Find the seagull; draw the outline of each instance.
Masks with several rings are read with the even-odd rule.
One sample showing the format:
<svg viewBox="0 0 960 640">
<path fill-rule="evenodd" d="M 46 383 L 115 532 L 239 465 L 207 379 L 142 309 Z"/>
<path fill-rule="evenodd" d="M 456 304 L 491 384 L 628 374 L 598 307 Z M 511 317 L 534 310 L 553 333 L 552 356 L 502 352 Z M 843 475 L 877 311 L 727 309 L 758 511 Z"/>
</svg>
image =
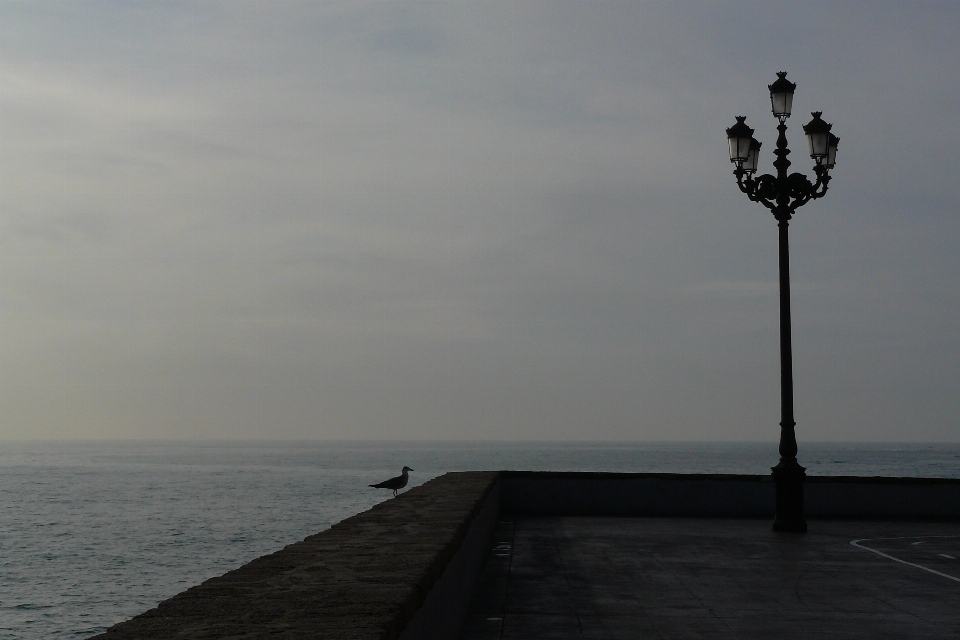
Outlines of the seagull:
<svg viewBox="0 0 960 640">
<path fill-rule="evenodd" d="M 397 491 L 407 485 L 408 481 L 408 471 L 415 471 L 405 465 L 402 470 L 401 475 L 387 480 L 377 484 L 369 485 L 370 487 L 377 488 L 383 488 L 392 490 L 395 498 L 397 495 Z"/>
</svg>

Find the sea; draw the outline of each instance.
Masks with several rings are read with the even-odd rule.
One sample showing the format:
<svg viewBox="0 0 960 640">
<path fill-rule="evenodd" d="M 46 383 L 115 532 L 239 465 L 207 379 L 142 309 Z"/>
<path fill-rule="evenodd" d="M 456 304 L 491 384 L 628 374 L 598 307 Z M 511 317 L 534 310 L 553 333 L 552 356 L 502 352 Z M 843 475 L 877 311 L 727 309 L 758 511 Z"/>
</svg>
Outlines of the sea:
<svg viewBox="0 0 960 640">
<path fill-rule="evenodd" d="M 403 465 L 412 467 L 411 488 L 451 470 L 526 470 L 766 474 L 777 461 L 777 442 L 757 443 L 330 442 L 87 442 L 0 442 L 0 640 L 86 638 L 150 608 L 185 589 L 319 531 L 390 497 L 389 491 L 371 489 L 368 485 L 398 474 Z M 801 443 L 799 459 L 811 475 L 960 477 L 960 444 L 832 443 Z"/>
</svg>

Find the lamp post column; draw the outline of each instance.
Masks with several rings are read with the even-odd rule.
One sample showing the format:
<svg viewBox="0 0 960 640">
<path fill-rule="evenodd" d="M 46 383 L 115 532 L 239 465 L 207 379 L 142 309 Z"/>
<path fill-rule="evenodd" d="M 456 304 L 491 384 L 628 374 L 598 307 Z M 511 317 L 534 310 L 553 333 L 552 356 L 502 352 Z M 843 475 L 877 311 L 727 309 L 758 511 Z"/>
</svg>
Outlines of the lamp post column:
<svg viewBox="0 0 960 640">
<path fill-rule="evenodd" d="M 796 457 L 798 449 L 796 438 L 793 405 L 792 351 L 790 305 L 788 219 L 782 219 L 778 221 L 779 237 L 780 297 L 781 401 L 781 429 L 779 447 L 780 461 L 772 470 L 776 491 L 776 513 L 773 527 L 774 531 L 797 532 L 807 532 L 807 527 L 804 517 L 804 495 L 803 486 L 806 470 L 799 464 Z"/>
<path fill-rule="evenodd" d="M 781 118 L 778 128 L 779 135 L 774 153 L 777 157 L 773 164 L 777 170 L 778 192 L 774 214 L 778 222 L 779 240 L 780 335 L 781 375 L 781 429 L 779 446 L 780 462 L 772 470 L 776 491 L 775 519 L 773 526 L 774 531 L 807 532 L 807 526 L 804 519 L 803 490 L 805 470 L 797 461 L 798 446 L 796 441 L 793 399 L 792 344 L 789 263 L 789 221 L 792 215 L 788 170 L 791 163 L 787 157 L 790 151 L 787 147 L 785 118 Z"/>
</svg>

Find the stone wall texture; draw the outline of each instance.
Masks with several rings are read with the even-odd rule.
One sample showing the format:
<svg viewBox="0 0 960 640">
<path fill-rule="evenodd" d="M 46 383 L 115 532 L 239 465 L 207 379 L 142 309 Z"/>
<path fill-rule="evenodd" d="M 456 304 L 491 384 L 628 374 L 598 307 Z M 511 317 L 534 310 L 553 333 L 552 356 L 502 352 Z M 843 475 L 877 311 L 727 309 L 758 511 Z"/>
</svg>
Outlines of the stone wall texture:
<svg viewBox="0 0 960 640">
<path fill-rule="evenodd" d="M 270 637 L 279 640 L 318 638 L 337 640 L 395 640 L 410 622 L 460 546 L 500 475 L 490 471 L 446 474 L 339 523 L 326 530 L 185 591 L 133 619 L 113 626 L 95 640 L 249 639 Z"/>
</svg>

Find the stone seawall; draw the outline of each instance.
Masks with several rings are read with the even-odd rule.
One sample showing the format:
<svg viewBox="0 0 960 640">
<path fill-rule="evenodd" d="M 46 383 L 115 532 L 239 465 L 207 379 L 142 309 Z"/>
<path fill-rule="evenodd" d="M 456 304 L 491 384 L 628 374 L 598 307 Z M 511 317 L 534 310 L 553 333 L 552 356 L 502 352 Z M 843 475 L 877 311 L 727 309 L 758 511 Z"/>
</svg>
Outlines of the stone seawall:
<svg viewBox="0 0 960 640">
<path fill-rule="evenodd" d="M 343 521 L 326 530 L 185 591 L 138 616 L 93 638 L 100 640 L 290 639 L 317 638 L 344 640 L 409 640 L 411 634 L 400 635 L 408 628 L 425 628 L 431 633 L 417 637 L 456 637 L 498 513 L 497 472 L 449 473 Z M 460 598 L 429 598 L 435 585 L 445 580 L 443 588 L 434 592 L 459 594 Z M 435 616 L 428 620 L 417 621 L 417 614 Z"/>
<path fill-rule="evenodd" d="M 763 517 L 773 515 L 774 485 L 768 476 L 700 474 L 646 474 L 531 472 L 504 472 L 502 479 L 502 510 L 531 515 L 582 516 Z"/>
<path fill-rule="evenodd" d="M 736 517 L 773 518 L 775 505 L 775 485 L 770 475 L 544 472 L 503 471 L 501 506 L 503 510 L 529 515 L 590 516 Z M 832 477 L 808 476 L 805 483 L 805 511 L 808 518 L 884 518 L 889 519 L 960 518 L 960 479 L 869 477 Z"/>
</svg>

